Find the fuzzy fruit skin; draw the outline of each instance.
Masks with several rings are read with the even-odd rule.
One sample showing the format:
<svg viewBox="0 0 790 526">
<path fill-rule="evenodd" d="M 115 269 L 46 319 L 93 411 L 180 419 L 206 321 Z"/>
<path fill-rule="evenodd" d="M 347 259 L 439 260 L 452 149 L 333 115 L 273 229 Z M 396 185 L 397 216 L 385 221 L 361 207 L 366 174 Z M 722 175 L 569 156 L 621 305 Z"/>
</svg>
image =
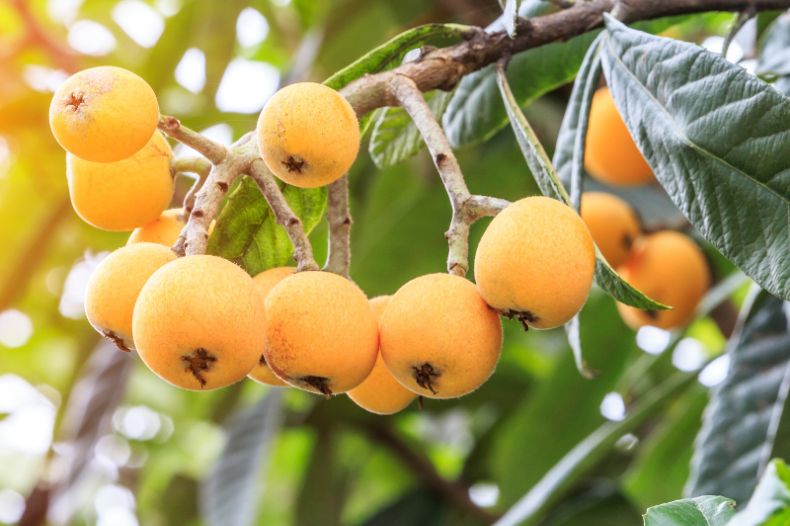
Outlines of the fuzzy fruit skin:
<svg viewBox="0 0 790 526">
<path fill-rule="evenodd" d="M 663 231 L 641 238 L 635 245 L 629 258 L 617 271 L 627 282 L 657 301 L 672 306 L 672 310 L 658 311 L 646 311 L 618 303 L 618 311 L 626 324 L 635 329 L 645 325 L 650 325 L 669 330 L 683 326 L 693 320 L 698 304 L 710 286 L 711 278 L 706 258 L 698 246 L 689 238 L 683 234 L 671 231 Z"/>
<path fill-rule="evenodd" d="M 278 376 L 294 386 L 308 391 L 321 393 L 327 396 L 348 391 L 361 383 L 368 376 L 374 365 L 378 347 L 378 330 L 376 320 L 365 295 L 353 282 L 332 273 L 317 271 L 297 273 L 283 280 L 268 293 L 265 302 L 266 322 L 265 326 L 266 342 L 264 353 L 267 363 Z M 325 387 L 323 391 L 317 386 L 316 378 L 322 379 Z"/>
<path fill-rule="evenodd" d="M 159 108 L 155 93 L 145 80 L 128 70 L 111 66 L 100 66 L 81 71 L 68 78 L 55 92 L 49 110 L 50 127 L 58 143 L 67 151 L 85 160 L 96 162 L 113 162 L 127 158 L 141 149 L 148 141 L 156 129 L 159 116 Z"/>
<path fill-rule="evenodd" d="M 655 180 L 652 171 L 634 142 L 616 106 L 608 88 L 604 87 L 599 89 L 594 95 L 590 111 L 588 130 L 586 140 L 585 160 L 584 165 L 587 172 L 600 181 L 617 186 L 633 186 L 651 183 Z"/>
<path fill-rule="evenodd" d="M 407 407 L 416 397 L 415 393 L 404 388 L 393 376 L 385 364 L 380 352 L 379 352 L 373 369 L 367 378 L 358 386 L 347 393 L 350 399 L 358 405 L 369 412 L 381 415 L 388 415 L 397 413 Z M 384 311 L 390 300 L 391 296 L 379 296 L 370 300 L 370 306 L 379 322 Z"/>
<path fill-rule="evenodd" d="M 290 276 L 297 270 L 293 267 L 276 267 L 264 271 L 253 277 L 254 285 L 262 303 L 263 304 L 270 291 L 285 278 Z M 256 367 L 250 372 L 249 377 L 254 380 L 260 383 L 275 386 L 286 386 L 288 384 L 277 376 L 267 365 L 264 354 L 262 354 Z"/>
<path fill-rule="evenodd" d="M 460 397 L 475 390 L 491 376 L 501 355 L 502 329 L 498 315 L 483 300 L 474 284 L 464 278 L 447 274 L 429 274 L 411 280 L 398 290 L 387 305 L 380 322 L 381 355 L 392 375 L 406 388 L 425 397 L 443 399 Z M 430 388 L 419 385 L 416 370 L 423 368 L 427 363 L 437 375 L 430 378 Z"/>
<path fill-rule="evenodd" d="M 156 243 L 167 246 L 173 246 L 176 242 L 181 232 L 185 225 L 183 208 L 167 209 L 160 214 L 158 218 L 149 223 L 134 229 L 127 241 L 127 245 L 142 242 L 147 242 Z"/>
<path fill-rule="evenodd" d="M 543 329 L 554 328 L 568 321 L 580 310 L 587 298 L 592 282 L 595 264 L 594 244 L 588 229 L 580 217 L 571 208 L 556 200 L 540 196 L 523 198 L 511 204 L 495 217 L 485 231 L 477 248 L 474 270 L 475 280 L 482 296 L 491 307 L 505 314 L 511 313 L 522 318 L 532 327 Z"/>
<path fill-rule="evenodd" d="M 104 259 L 94 270 L 87 285 L 85 297 L 85 310 L 88 321 L 101 334 L 115 342 L 121 350 L 129 351 L 135 348 L 132 336 L 132 323 L 134 307 L 142 288 L 153 273 L 164 265 L 176 259 L 175 254 L 168 248 L 154 243 L 139 243 L 133 246 L 118 249 Z"/>
<path fill-rule="evenodd" d="M 346 99 L 336 91 L 321 84 L 306 82 L 292 84 L 278 91 L 266 104 L 259 117 L 256 131 L 258 148 L 267 166 L 278 178 L 294 186 L 305 188 L 325 186 L 343 176 L 351 166 L 356 158 L 360 145 L 359 123 L 355 112 Z"/>
<path fill-rule="evenodd" d="M 171 149 L 164 137 L 157 130 L 143 148 L 128 159 L 110 163 L 97 163 L 84 160 L 67 153 L 67 178 L 72 205 L 77 214 L 86 222 L 97 228 L 112 231 L 128 231 L 156 220 L 171 202 L 174 189 L 173 178 L 170 171 Z"/>
<path fill-rule="evenodd" d="M 580 213 L 596 244 L 609 264 L 615 268 L 627 260 L 632 246 L 641 233 L 640 221 L 633 209 L 626 201 L 612 194 L 601 192 L 585 192 L 582 197 Z"/>
<path fill-rule="evenodd" d="M 157 375 L 173 385 L 190 390 L 209 390 L 227 386 L 244 378 L 257 363 L 264 345 L 264 336 L 261 328 L 264 322 L 264 311 L 251 277 L 241 268 L 227 260 L 211 255 L 193 255 L 179 258 L 165 265 L 153 274 L 143 288 L 134 309 L 133 320 L 133 333 L 138 352 L 144 363 Z"/>
</svg>

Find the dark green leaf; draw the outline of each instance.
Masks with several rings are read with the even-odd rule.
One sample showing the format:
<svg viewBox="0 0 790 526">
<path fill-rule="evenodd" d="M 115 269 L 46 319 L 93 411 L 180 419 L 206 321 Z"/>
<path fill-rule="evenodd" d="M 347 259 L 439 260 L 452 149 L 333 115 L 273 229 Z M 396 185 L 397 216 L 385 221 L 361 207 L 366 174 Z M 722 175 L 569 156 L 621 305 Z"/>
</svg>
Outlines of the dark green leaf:
<svg viewBox="0 0 790 526">
<path fill-rule="evenodd" d="M 276 223 L 274 216 L 255 182 L 250 177 L 243 177 L 236 189 L 232 191 L 218 219 L 208 244 L 208 253 L 226 258 L 240 265 L 252 275 L 273 267 L 293 264 L 291 243 L 284 228 Z M 306 234 L 311 232 L 322 219 L 326 206 L 327 188 L 303 189 L 287 185 L 281 185 L 284 196 L 294 212 L 302 220 Z"/>
<path fill-rule="evenodd" d="M 307 468 L 304 477 L 296 504 L 296 517 L 295 526 L 340 526 L 343 507 L 346 497 L 348 481 L 343 465 L 338 461 L 337 444 L 339 438 L 334 430 L 321 425 L 318 429 L 318 436 Z"/>
<path fill-rule="evenodd" d="M 790 521 L 790 469 L 781 459 L 776 459 L 770 462 L 747 506 L 736 515 L 730 524 L 732 526 L 786 526 Z"/>
<path fill-rule="evenodd" d="M 505 77 L 501 72 L 496 77 L 502 98 L 516 138 L 529 167 L 544 195 L 552 197 L 570 205 L 569 197 L 534 131 L 520 109 Z M 609 265 L 596 247 L 596 257 L 595 278 L 598 285 L 609 294 L 619 301 L 642 309 L 659 310 L 665 310 L 667 306 L 653 300 L 636 289 L 623 280 Z"/>
<path fill-rule="evenodd" d="M 257 514 L 256 506 L 261 489 L 258 479 L 280 424 L 282 393 L 280 389 L 273 389 L 253 406 L 237 413 L 231 420 L 227 428 L 227 440 L 219 458 L 207 477 L 201 483 L 199 500 L 202 518 L 211 526 L 219 525 L 228 526 L 245 526 L 252 525 Z"/>
<path fill-rule="evenodd" d="M 390 107 L 382 111 L 373 129 L 369 145 L 369 151 L 374 161 L 379 168 L 383 168 L 391 166 L 412 157 L 424 147 L 424 142 L 412 120 L 402 108 Z M 441 118 L 449 101 L 450 93 L 439 91 L 434 91 L 425 95 L 427 101 L 437 119 Z"/>
<path fill-rule="evenodd" d="M 432 493 L 419 489 L 408 494 L 379 511 L 373 516 L 364 521 L 363 526 L 391 526 L 440 524 L 446 514 L 441 502 Z"/>
<path fill-rule="evenodd" d="M 782 301 L 763 292 L 753 301 L 747 301 L 742 311 L 740 328 L 729 344 L 730 367 L 726 378 L 716 389 L 706 411 L 706 417 L 696 443 L 696 450 L 692 464 L 692 473 L 687 489 L 689 495 L 719 494 L 743 503 L 750 496 L 764 467 L 759 464 L 764 450 L 772 447 L 768 430 L 779 399 L 782 403 L 787 393 L 779 393 L 790 362 L 790 335 Z"/>
<path fill-rule="evenodd" d="M 702 496 L 698 498 L 679 500 L 656 506 L 648 509 L 644 517 L 644 526 L 725 526 L 733 515 L 735 503 L 731 500 L 720 496 Z"/>
<path fill-rule="evenodd" d="M 629 28 L 607 15 L 607 34 L 602 46 L 603 67 L 614 99 L 634 139 L 673 201 L 706 239 L 770 293 L 790 299 L 790 259 L 786 256 L 790 241 L 790 101 L 740 67 L 695 45 L 652 36 Z"/>
<path fill-rule="evenodd" d="M 413 28 L 404 32 L 371 51 L 325 80 L 324 84 L 337 90 L 366 74 L 378 72 L 400 64 L 401 59 L 409 51 L 418 47 L 430 39 L 437 38 L 459 38 L 471 28 L 456 24 L 428 24 Z"/>
<path fill-rule="evenodd" d="M 601 64 L 599 52 L 601 36 L 590 47 L 585 56 L 578 73 L 565 113 L 555 147 L 553 162 L 560 179 L 569 191 L 571 204 L 575 210 L 579 210 L 582 191 L 582 180 L 584 172 L 585 139 L 587 131 L 590 108 L 593 95 L 597 88 L 601 70 Z"/>
</svg>

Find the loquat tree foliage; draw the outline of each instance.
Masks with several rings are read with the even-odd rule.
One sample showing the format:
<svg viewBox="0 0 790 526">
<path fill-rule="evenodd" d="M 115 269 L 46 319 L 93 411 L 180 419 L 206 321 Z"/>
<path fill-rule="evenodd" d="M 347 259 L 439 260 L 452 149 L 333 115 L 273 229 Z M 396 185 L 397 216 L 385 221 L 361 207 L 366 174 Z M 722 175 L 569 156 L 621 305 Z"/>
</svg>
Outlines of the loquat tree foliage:
<svg viewBox="0 0 790 526">
<path fill-rule="evenodd" d="M 154 48 L 149 71 L 105 65 L 63 67 L 71 73 L 51 94 L 47 125 L 65 154 L 66 192 L 76 216 L 103 234 L 109 254 L 92 269 L 82 304 L 89 324 L 123 354 L 100 345 L 84 367 L 86 379 L 121 392 L 92 403 L 101 423 L 66 426 L 63 440 L 97 449 L 101 434 L 124 429 L 123 397 L 190 416 L 192 431 L 176 436 L 190 456 L 209 455 L 210 469 L 187 468 L 155 448 L 145 449 L 139 493 L 146 522 L 175 524 L 538 525 L 769 526 L 790 522 L 789 421 L 785 411 L 790 385 L 790 92 L 790 0 L 510 0 L 486 3 L 496 16 L 453 5 L 469 24 L 437 20 L 414 2 L 336 2 L 350 13 L 362 9 L 371 28 L 382 18 L 375 5 L 428 17 L 386 41 L 350 32 L 332 42 L 330 29 L 346 22 L 335 4 L 293 0 L 290 6 L 184 4 L 187 19 L 216 23 L 216 40 L 245 13 L 270 22 L 296 16 L 307 29 L 293 63 L 277 50 L 284 71 L 277 89 L 246 118 L 213 109 L 210 120 L 200 116 L 210 101 L 167 90 L 163 70 L 173 52 Z M 78 489 L 82 462 L 74 461 L 56 483 L 44 478 L 28 494 L 23 524 L 40 524 Z M 233 130 L 230 142 L 195 130 L 215 121 Z M 58 60 L 74 60 L 49 36 L 37 44 Z M 163 40 L 190 41 L 190 28 L 168 25 Z M 209 60 L 205 72 L 214 82 L 235 53 L 227 46 L 223 68 Z M 715 388 L 706 378 L 727 362 L 730 366 Z M 736 44 L 747 52 L 741 62 L 727 54 Z M 36 22 L 23 1 L 14 12 Z"/>
</svg>

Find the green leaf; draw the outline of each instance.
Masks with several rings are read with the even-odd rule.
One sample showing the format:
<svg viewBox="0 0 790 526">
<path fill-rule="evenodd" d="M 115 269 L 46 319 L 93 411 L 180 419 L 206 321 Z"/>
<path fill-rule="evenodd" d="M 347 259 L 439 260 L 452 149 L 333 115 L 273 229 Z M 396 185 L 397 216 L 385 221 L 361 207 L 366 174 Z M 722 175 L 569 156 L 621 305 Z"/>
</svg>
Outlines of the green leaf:
<svg viewBox="0 0 790 526">
<path fill-rule="evenodd" d="M 686 493 L 693 496 L 707 494 L 723 495 L 744 503 L 751 494 L 764 467 L 761 463 L 765 450 L 773 448 L 769 427 L 779 404 L 783 406 L 786 395 L 779 390 L 788 387 L 783 381 L 790 366 L 790 336 L 787 318 L 782 301 L 763 292 L 758 295 L 753 294 L 743 307 L 738 329 L 731 340 L 727 351 L 730 361 L 727 377 L 715 390 L 706 412 L 706 416 L 696 442 L 696 449 L 692 464 L 692 471 Z"/>
<path fill-rule="evenodd" d="M 199 502 L 202 516 L 208 525 L 247 526 L 253 525 L 256 517 L 258 499 L 261 489 L 258 483 L 259 474 L 263 467 L 265 459 L 279 428 L 282 402 L 282 392 L 274 388 L 256 404 L 234 415 L 227 428 L 228 437 L 221 455 L 207 477 L 201 482 Z"/>
<path fill-rule="evenodd" d="M 402 33 L 366 54 L 349 65 L 334 74 L 324 81 L 325 85 L 337 90 L 366 74 L 378 72 L 398 65 L 407 52 L 418 47 L 430 39 L 441 38 L 461 38 L 471 27 L 457 24 L 428 24 L 413 28 Z"/>
<path fill-rule="evenodd" d="M 553 162 L 559 177 L 570 193 L 570 201 L 574 209 L 579 211 L 583 184 L 585 143 L 590 109 L 593 95 L 597 87 L 601 71 L 600 50 L 600 41 L 602 37 L 599 36 L 587 51 L 578 73 L 565 113 L 555 147 Z"/>
<path fill-rule="evenodd" d="M 245 176 L 229 196 L 208 243 L 208 253 L 226 258 L 242 266 L 249 274 L 254 275 L 269 268 L 293 264 L 291 243 L 284 228 L 276 223 L 274 215 L 253 179 Z M 281 187 L 286 200 L 294 212 L 302 221 L 306 233 L 310 233 L 322 219 L 326 207 L 327 193 L 326 188 L 304 189 L 282 184 Z"/>
<path fill-rule="evenodd" d="M 369 145 L 369 151 L 374 161 L 379 168 L 387 168 L 412 157 L 424 147 L 424 142 L 412 120 L 402 108 L 391 107 L 383 110 L 374 125 Z M 429 93 L 425 97 L 435 116 L 439 119 L 443 114 L 451 96 L 450 92 L 434 91 Z"/>
<path fill-rule="evenodd" d="M 729 526 L 786 526 L 790 521 L 790 469 L 781 459 L 776 459 L 770 462 L 747 506 L 732 519 Z"/>
<path fill-rule="evenodd" d="M 725 526 L 733 515 L 735 502 L 724 497 L 716 496 L 702 496 L 697 498 L 678 500 L 649 508 L 644 517 L 644 526 Z"/>
<path fill-rule="evenodd" d="M 541 190 L 545 195 L 559 200 L 570 206 L 569 197 L 540 142 L 520 108 L 505 76 L 501 71 L 497 76 L 498 86 L 512 127 L 520 148 Z M 609 265 L 596 246 L 596 255 L 595 278 L 598 285 L 605 291 L 620 302 L 640 308 L 654 310 L 664 310 L 669 307 L 648 297 L 622 279 Z"/>
<path fill-rule="evenodd" d="M 786 256 L 790 241 L 790 101 L 740 67 L 695 45 L 649 35 L 629 28 L 607 15 L 607 34 L 602 46 L 603 67 L 615 102 L 639 148 L 673 201 L 689 219 L 702 236 L 764 288 L 775 295 L 790 299 L 790 259 Z"/>
<path fill-rule="evenodd" d="M 341 516 L 347 495 L 349 478 L 344 466 L 338 460 L 338 443 L 339 437 L 336 429 L 331 429 L 327 426 L 320 426 L 317 430 L 317 439 L 311 455 L 308 467 L 305 472 L 304 477 L 295 506 L 296 514 L 295 526 L 341 526 Z"/>
<path fill-rule="evenodd" d="M 558 462 L 497 522 L 497 526 L 529 526 L 539 523 L 546 511 L 572 487 L 573 482 L 583 476 L 608 454 L 617 441 L 624 435 L 633 431 L 646 420 L 662 409 L 669 401 L 674 399 L 682 393 L 696 380 L 696 375 L 676 372 L 673 376 L 644 396 L 624 420 L 617 422 L 609 422 L 601 426 L 574 447 Z M 651 526 L 669 525 L 674 523 L 645 523 Z M 681 523 L 677 525 L 690 526 L 695 523 Z M 712 522 L 711 526 L 717 526 L 724 523 Z"/>
</svg>

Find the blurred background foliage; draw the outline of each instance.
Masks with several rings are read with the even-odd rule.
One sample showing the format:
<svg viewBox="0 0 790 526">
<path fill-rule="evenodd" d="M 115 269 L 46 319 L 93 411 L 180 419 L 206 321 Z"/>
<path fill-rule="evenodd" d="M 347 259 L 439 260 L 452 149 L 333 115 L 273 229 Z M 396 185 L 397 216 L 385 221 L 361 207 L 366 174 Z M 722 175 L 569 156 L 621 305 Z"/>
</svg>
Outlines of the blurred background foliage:
<svg viewBox="0 0 790 526">
<path fill-rule="evenodd" d="M 510 507 L 564 455 L 600 425 L 627 419 L 631 406 L 676 372 L 696 369 L 724 350 L 734 311 L 743 300 L 748 284 L 738 279 L 725 316 L 699 318 L 682 337 L 655 330 L 631 331 L 621 322 L 611 299 L 594 290 L 583 313 L 582 337 L 590 366 L 601 373 L 594 381 L 580 378 L 562 331 L 524 333 L 516 322 L 505 321 L 506 343 L 497 373 L 482 389 L 458 401 L 430 401 L 392 417 L 369 416 L 343 396 L 327 401 L 293 390 L 280 393 L 249 381 L 210 394 L 180 391 L 160 381 L 131 356 L 120 354 L 101 341 L 82 316 L 82 295 L 86 279 L 101 256 L 124 243 L 126 234 L 100 232 L 81 222 L 70 208 L 64 172 L 64 155 L 48 132 L 47 111 L 52 91 L 69 72 L 96 64 L 116 64 L 137 72 L 155 88 L 164 113 L 176 115 L 189 126 L 227 143 L 254 127 L 257 111 L 278 86 L 296 80 L 321 80 L 401 30 L 431 21 L 487 25 L 501 13 L 497 0 L 325 0 L 39 0 L 0 2 L 0 371 L 0 523 L 38 524 L 45 514 L 51 524 L 295 524 L 300 525 L 479 524 Z M 543 525 L 635 525 L 646 507 L 681 497 L 709 389 L 725 377 L 727 361 L 724 356 L 709 364 L 701 376 L 632 428 L 582 473 L 549 509 Z M 354 220 L 352 277 L 371 296 L 392 293 L 409 278 L 444 269 L 450 207 L 429 158 L 423 154 L 382 171 L 363 153 L 350 175 Z M 514 199 L 538 192 L 508 128 L 484 144 L 466 148 L 459 153 L 472 192 Z M 549 151 L 557 133 L 569 91 L 567 85 L 535 101 L 525 110 Z M 672 28 L 673 36 L 716 45 L 732 23 L 730 14 L 695 18 Z M 624 193 L 653 225 L 677 223 L 677 214 L 657 187 Z M 311 235 L 318 260 L 325 256 L 326 226 L 323 222 Z M 730 263 L 709 250 L 719 280 L 734 271 Z M 183 180 L 173 204 L 177 205 L 191 181 Z M 473 226 L 473 247 L 487 222 Z"/>
</svg>

